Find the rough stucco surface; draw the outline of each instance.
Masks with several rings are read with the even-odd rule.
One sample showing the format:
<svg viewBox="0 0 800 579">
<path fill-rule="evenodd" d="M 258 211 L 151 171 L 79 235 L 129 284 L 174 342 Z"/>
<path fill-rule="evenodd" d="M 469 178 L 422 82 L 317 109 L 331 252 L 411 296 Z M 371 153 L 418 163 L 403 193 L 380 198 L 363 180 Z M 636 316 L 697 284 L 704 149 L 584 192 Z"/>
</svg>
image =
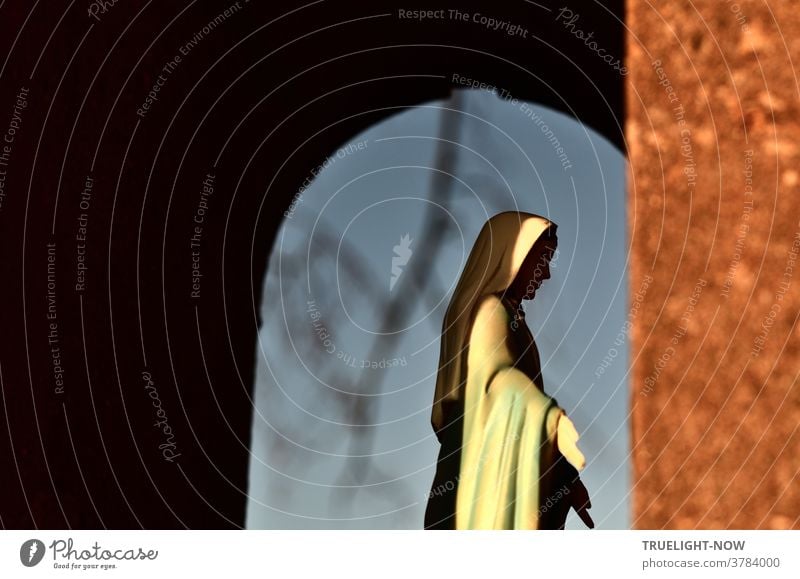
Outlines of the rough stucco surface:
<svg viewBox="0 0 800 579">
<path fill-rule="evenodd" d="M 800 304 L 800 200 L 800 94 L 796 67 L 800 66 L 800 19 L 792 2 L 727 2 L 723 0 L 648 3 L 630 0 L 628 6 L 627 143 L 631 160 L 628 193 L 631 258 L 631 380 L 634 528 L 706 528 L 800 528 L 800 388 L 797 381 L 800 364 L 798 317 Z"/>
</svg>

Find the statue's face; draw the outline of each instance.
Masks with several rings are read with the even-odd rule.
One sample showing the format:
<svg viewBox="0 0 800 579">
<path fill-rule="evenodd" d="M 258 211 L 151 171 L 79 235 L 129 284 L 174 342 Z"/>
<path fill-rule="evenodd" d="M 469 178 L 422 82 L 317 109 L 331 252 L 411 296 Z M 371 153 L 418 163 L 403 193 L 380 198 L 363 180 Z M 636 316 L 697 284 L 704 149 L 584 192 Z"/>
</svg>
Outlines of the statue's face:
<svg viewBox="0 0 800 579">
<path fill-rule="evenodd" d="M 536 292 L 545 280 L 550 279 L 550 264 L 556 249 L 556 240 L 552 239 L 541 243 L 537 243 L 528 254 L 519 272 L 515 283 L 518 288 L 518 294 L 522 299 L 531 300 L 535 297 Z"/>
</svg>

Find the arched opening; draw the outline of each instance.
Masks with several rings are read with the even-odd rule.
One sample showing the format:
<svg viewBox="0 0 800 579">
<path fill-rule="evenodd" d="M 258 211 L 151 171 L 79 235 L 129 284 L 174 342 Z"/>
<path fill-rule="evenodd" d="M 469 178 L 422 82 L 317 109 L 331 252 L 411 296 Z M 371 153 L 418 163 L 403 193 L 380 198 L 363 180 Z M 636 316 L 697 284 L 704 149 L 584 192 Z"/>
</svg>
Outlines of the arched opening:
<svg viewBox="0 0 800 579">
<path fill-rule="evenodd" d="M 582 445 L 590 462 L 584 478 L 593 495 L 595 521 L 603 528 L 628 527 L 627 316 L 624 157 L 608 140 L 566 115 L 540 105 L 501 96 L 498 91 L 458 90 L 449 99 L 431 102 L 390 117 L 359 134 L 313 170 L 287 210 L 269 259 L 262 301 L 262 325 L 256 357 L 255 406 L 247 526 L 253 528 L 420 528 L 438 447 L 429 423 L 443 313 L 476 234 L 487 216 L 512 208 L 547 215 L 559 224 L 560 249 L 550 284 L 529 308 L 528 320 L 541 350 L 546 388 L 569 412 L 583 433 Z"/>
</svg>

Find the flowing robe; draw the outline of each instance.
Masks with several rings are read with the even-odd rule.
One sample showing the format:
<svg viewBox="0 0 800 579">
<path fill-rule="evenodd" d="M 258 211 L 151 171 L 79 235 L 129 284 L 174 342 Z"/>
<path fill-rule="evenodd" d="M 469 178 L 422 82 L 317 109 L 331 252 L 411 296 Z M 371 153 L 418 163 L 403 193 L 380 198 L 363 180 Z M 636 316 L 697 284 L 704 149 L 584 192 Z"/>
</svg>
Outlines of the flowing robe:
<svg viewBox="0 0 800 579">
<path fill-rule="evenodd" d="M 448 432 L 442 438 L 442 451 L 426 518 L 426 528 L 487 529 L 562 529 L 569 509 L 568 490 L 579 474 L 558 452 L 556 439 L 558 419 L 563 412 L 555 400 L 544 393 L 539 355 L 533 338 L 523 319 L 515 322 L 513 305 L 491 294 L 478 303 L 470 333 L 464 401 L 455 410 L 463 416 L 451 420 Z M 444 518 L 452 510 L 456 516 Z M 438 488 L 441 496 L 432 496 Z"/>
</svg>

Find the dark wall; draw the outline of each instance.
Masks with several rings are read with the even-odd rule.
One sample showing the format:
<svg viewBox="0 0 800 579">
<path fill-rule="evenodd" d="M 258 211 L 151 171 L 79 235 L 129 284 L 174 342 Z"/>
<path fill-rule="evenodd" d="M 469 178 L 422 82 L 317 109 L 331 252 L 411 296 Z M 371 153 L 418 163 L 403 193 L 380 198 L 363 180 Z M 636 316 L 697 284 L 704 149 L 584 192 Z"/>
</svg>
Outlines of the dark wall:
<svg viewBox="0 0 800 579">
<path fill-rule="evenodd" d="M 623 58 L 622 2 L 581 3 L 571 7 L 578 19 L 555 18 L 564 3 L 522 1 L 459 3 L 468 21 L 445 17 L 421 22 L 398 17 L 398 8 L 410 11 L 418 6 L 367 2 L 323 1 L 307 5 L 240 0 L 239 9 L 200 37 L 194 36 L 233 3 L 120 1 L 94 18 L 86 12 L 91 3 L 58 1 L 37 4 L 8 0 L 0 9 L 0 45 L 8 58 L 0 76 L 0 133 L 15 130 L 1 173 L 0 238 L 2 287 L 0 368 L 2 416 L 8 427 L 0 430 L 0 523 L 3 527 L 218 528 L 243 526 L 246 500 L 252 384 L 262 280 L 275 231 L 300 185 L 327 155 L 364 128 L 407 107 L 447 96 L 456 74 L 505 89 L 516 98 L 537 101 L 575 116 L 622 147 L 622 75 L 599 57 L 577 31 L 593 32 L 599 48 Z M 490 29 L 470 19 L 475 12 L 519 26 L 528 38 Z M 199 268 L 199 293 L 193 297 L 193 264 Z M 141 108 L 154 85 L 159 87 L 148 111 Z M 199 207 L 205 210 L 199 234 L 194 229 Z M 167 64 L 194 42 L 171 71 Z M 88 176 L 93 181 L 89 197 L 82 197 Z"/>
</svg>

